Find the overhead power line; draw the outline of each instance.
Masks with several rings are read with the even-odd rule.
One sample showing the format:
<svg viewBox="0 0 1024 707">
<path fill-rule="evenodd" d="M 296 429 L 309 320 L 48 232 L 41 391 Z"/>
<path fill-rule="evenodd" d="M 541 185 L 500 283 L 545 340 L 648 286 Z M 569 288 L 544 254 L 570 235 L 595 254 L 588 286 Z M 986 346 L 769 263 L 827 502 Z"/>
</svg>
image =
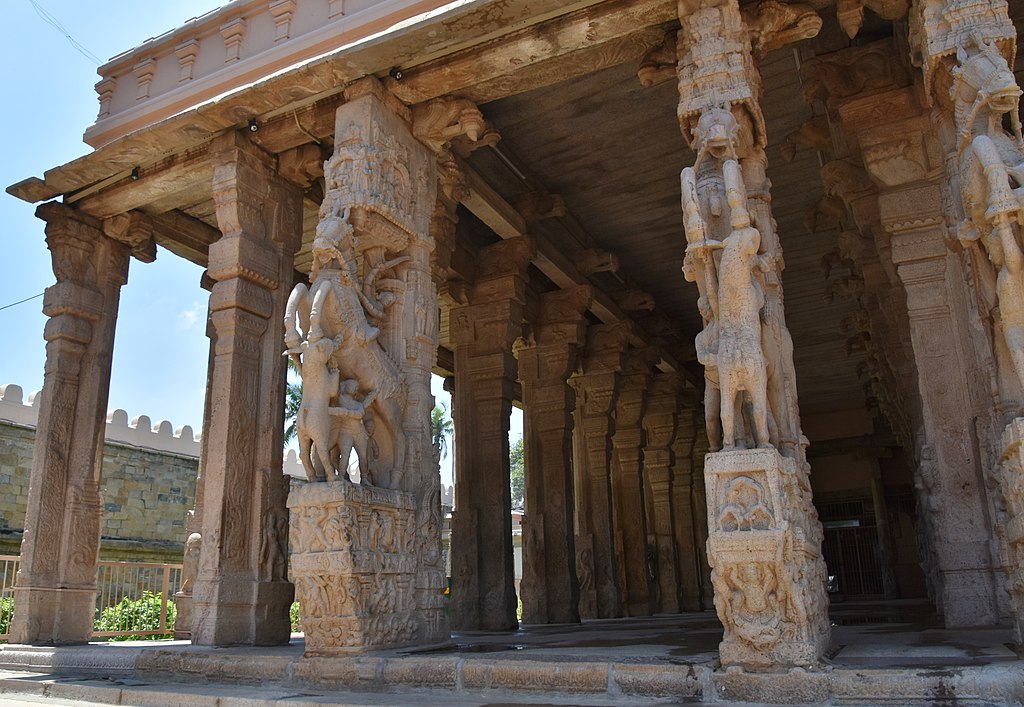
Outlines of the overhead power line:
<svg viewBox="0 0 1024 707">
<path fill-rule="evenodd" d="M 68 30 L 51 14 L 35 0 L 28 0 L 34 9 L 37 15 L 45 22 L 62 34 L 76 50 L 91 61 L 98 65 L 103 63 L 98 57 L 73 38 Z"/>
<path fill-rule="evenodd" d="M 40 293 L 38 294 L 0 307 L 0 311 L 1 311 L 32 300 L 43 296 L 44 293 Z"/>
</svg>

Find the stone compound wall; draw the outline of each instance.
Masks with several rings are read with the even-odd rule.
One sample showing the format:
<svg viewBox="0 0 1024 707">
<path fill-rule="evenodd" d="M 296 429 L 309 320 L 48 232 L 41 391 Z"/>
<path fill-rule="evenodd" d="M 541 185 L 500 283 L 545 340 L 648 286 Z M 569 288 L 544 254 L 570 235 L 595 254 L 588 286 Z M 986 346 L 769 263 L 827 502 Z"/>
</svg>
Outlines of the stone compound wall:
<svg viewBox="0 0 1024 707">
<path fill-rule="evenodd" d="M 129 421 L 126 411 L 116 410 L 108 415 L 103 465 L 104 513 L 100 559 L 180 563 L 182 558 L 186 514 L 193 508 L 200 446 L 191 426 L 175 427 L 165 420 L 154 426 L 149 417 L 143 415 Z M 35 393 L 25 399 L 19 385 L 0 385 L 0 554 L 18 554 L 26 508 L 39 399 Z M 301 475 L 301 468 L 291 451 L 285 469 Z"/>
</svg>

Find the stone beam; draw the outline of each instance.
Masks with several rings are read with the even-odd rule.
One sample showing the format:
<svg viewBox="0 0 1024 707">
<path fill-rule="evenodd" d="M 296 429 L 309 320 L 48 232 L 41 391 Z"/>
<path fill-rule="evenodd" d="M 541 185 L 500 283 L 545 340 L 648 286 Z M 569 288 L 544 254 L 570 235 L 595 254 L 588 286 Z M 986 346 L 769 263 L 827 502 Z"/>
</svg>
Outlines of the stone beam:
<svg viewBox="0 0 1024 707">
<path fill-rule="evenodd" d="M 171 252 L 190 261 L 204 266 L 207 264 L 210 245 L 220 238 L 220 231 L 204 222 L 178 210 L 174 210 L 151 217 L 156 242 Z"/>
<path fill-rule="evenodd" d="M 200 186 L 206 191 L 213 174 L 213 166 L 206 148 L 194 152 L 180 153 L 159 164 L 139 169 L 126 175 L 115 183 L 97 192 L 90 188 L 67 196 L 66 203 L 78 204 L 77 208 L 97 218 L 105 218 L 134 209 L 146 211 L 145 207 L 158 200 L 164 201 L 178 194 Z M 183 201 L 179 206 L 189 205 Z"/>
<path fill-rule="evenodd" d="M 477 172 L 463 160 L 457 160 L 459 168 L 465 179 L 465 194 L 462 204 L 503 239 L 528 235 L 529 229 L 526 219 Z M 534 265 L 560 288 L 569 288 L 588 283 L 571 257 L 545 239 L 538 239 Z M 630 317 L 608 293 L 594 286 L 590 310 L 601 322 L 610 324 L 623 321 L 632 321 Z M 663 370 L 683 370 L 668 352 L 662 352 L 662 360 L 659 366 Z M 587 236 L 580 227 L 573 227 L 578 233 Z M 691 374 L 686 372 L 687 377 L 691 379 Z M 575 218 L 570 222 L 576 224 Z"/>
<path fill-rule="evenodd" d="M 492 42 L 405 71 L 401 81 L 387 80 L 388 88 L 408 104 L 419 103 L 443 95 L 455 94 L 467 97 L 479 103 L 537 88 L 639 58 L 648 50 L 662 41 L 664 34 L 661 25 L 676 19 L 675 3 L 662 0 L 621 0 L 580 10 L 560 17 L 537 27 L 514 33 Z"/>
</svg>

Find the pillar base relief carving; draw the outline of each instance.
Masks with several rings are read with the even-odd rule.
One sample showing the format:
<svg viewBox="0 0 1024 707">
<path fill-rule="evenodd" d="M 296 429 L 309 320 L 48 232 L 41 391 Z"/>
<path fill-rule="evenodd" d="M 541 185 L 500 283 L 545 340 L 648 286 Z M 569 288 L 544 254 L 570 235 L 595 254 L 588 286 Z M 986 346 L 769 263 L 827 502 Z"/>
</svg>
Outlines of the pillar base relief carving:
<svg viewBox="0 0 1024 707">
<path fill-rule="evenodd" d="M 1009 557 L 1008 576 L 1008 588 L 1013 606 L 1015 641 L 1021 643 L 1024 638 L 1024 418 L 1015 418 L 1005 429 L 1002 436 L 1002 452 L 996 472 L 999 488 L 1005 502 L 1007 519 L 1005 530 L 1005 540 Z"/>
<path fill-rule="evenodd" d="M 324 484 L 311 484 L 292 491 L 288 504 L 292 520 L 292 568 L 305 636 L 306 655 L 339 655 L 411 644 L 416 641 L 416 618 L 415 580 L 417 565 L 416 509 L 412 495 L 394 490 L 336 482 Z"/>
<path fill-rule="evenodd" d="M 738 665 L 750 670 L 765 670 L 788 666 L 815 666 L 828 646 L 830 633 L 827 612 L 826 569 L 820 553 L 822 534 L 810 496 L 807 464 L 783 456 L 772 448 L 707 454 L 705 462 L 709 526 L 708 555 L 715 591 L 715 605 L 726 632 L 719 649 L 722 666 Z"/>
</svg>

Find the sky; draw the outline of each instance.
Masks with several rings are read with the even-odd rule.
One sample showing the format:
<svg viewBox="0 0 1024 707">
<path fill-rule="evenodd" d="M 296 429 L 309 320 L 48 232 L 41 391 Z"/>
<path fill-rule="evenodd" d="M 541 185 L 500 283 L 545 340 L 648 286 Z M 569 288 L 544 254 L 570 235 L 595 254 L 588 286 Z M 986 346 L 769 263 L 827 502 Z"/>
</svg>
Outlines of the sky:
<svg viewBox="0 0 1024 707">
<path fill-rule="evenodd" d="M 99 79 L 96 62 L 79 52 L 62 33 L 43 20 L 35 6 L 56 20 L 80 46 L 103 61 L 223 4 L 214 0 L 177 0 L 165 3 L 134 0 L 104 0 L 101 4 L 70 0 L 5 0 L 5 23 L 9 30 L 0 46 L 0 65 L 6 67 L 3 80 L 7 109 L 0 112 L 0 131 L 4 156 L 0 163 L 0 184 L 3 188 L 92 151 L 82 140 L 83 131 L 96 120 L 98 101 L 94 86 Z M 155 423 L 167 419 L 176 427 L 187 424 L 201 429 L 208 349 L 205 327 L 207 293 L 198 286 L 202 269 L 161 249 L 154 264 L 131 261 L 128 284 L 121 291 L 108 409 L 125 408 L 130 419 L 145 414 Z M 0 314 L 0 384 L 19 384 L 27 394 L 42 387 L 45 352 L 41 296 L 16 306 L 10 304 L 42 293 L 54 280 L 41 221 L 34 217 L 35 207 L 2 192 L 0 202 Z M 511 439 L 522 436 L 521 412 L 513 412 Z M 451 484 L 452 457 L 442 460 L 442 483 Z M 436 376 L 432 386 L 435 397 L 452 407 Z"/>
</svg>

